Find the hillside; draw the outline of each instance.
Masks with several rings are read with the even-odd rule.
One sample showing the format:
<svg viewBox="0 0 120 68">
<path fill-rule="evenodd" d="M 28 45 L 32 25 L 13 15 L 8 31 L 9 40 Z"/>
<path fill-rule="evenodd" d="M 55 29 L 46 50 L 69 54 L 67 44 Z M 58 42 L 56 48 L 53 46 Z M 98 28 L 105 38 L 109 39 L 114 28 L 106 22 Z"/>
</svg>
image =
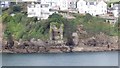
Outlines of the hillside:
<svg viewBox="0 0 120 68">
<path fill-rule="evenodd" d="M 20 53 L 33 53 L 49 52 L 47 51 L 52 52 L 71 52 L 71 50 L 74 52 L 75 51 L 104 51 L 108 50 L 109 51 L 113 50 L 117 50 L 117 41 L 116 37 L 118 36 L 118 21 L 113 28 L 113 25 L 109 24 L 110 23 L 105 21 L 107 20 L 103 18 L 92 16 L 89 14 L 84 15 L 76 13 L 69 13 L 70 15 L 74 17 L 75 18 L 70 19 L 66 18 L 59 13 L 66 13 L 64 12 L 55 13 L 51 15 L 50 15 L 48 19 L 46 20 L 37 20 L 37 18 L 31 18 L 27 17 L 27 13 L 23 11 L 25 9 L 20 7 L 22 7 L 22 5 L 17 5 L 15 6 L 11 6 L 10 8 L 6 9 L 3 10 L 2 19 L 3 25 L 5 25 L 4 29 L 3 42 L 3 49 L 11 51 L 15 53 L 17 52 Z M 55 38 L 59 38 L 60 37 L 55 35 L 59 34 L 61 33 L 62 41 L 64 41 L 59 43 L 61 44 L 57 44 L 51 43 L 50 36 L 54 36 Z M 53 28 L 56 29 L 51 31 L 51 23 L 57 24 L 55 26 L 60 27 L 60 23 L 61 24 L 65 27 L 62 27 L 62 31 L 61 32 L 57 32 L 57 28 L 55 27 Z M 53 38 L 52 42 L 53 41 L 57 41 Z M 50 31 L 54 33 L 51 35 Z M 11 13 L 13 14 L 15 15 L 11 15 Z M 71 47 L 72 46 L 73 49 L 71 49 Z M 74 35 L 75 37 L 72 36 Z M 114 41 L 112 40 L 115 39 Z M 56 43 L 58 42 L 54 42 Z M 55 45 L 57 46 L 54 46 Z"/>
</svg>

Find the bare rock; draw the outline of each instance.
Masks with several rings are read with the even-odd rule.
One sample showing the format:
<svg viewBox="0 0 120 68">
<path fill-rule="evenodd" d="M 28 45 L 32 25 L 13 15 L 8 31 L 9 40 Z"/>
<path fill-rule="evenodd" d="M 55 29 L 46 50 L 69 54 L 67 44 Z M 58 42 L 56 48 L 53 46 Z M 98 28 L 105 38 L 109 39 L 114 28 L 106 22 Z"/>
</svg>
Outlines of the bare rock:
<svg viewBox="0 0 120 68">
<path fill-rule="evenodd" d="M 74 52 L 78 52 L 83 50 L 83 48 L 81 47 L 73 47 L 72 51 Z"/>
<path fill-rule="evenodd" d="M 64 53 L 60 50 L 62 49 L 53 48 L 55 49 L 51 49 L 50 48 L 49 53 Z"/>
<path fill-rule="evenodd" d="M 62 48 L 61 46 L 61 51 L 66 52 L 70 52 L 70 47 L 68 46 L 63 46 Z"/>
<path fill-rule="evenodd" d="M 46 48 L 44 47 L 39 47 L 39 49 L 38 53 L 42 53 L 46 52 Z"/>
<path fill-rule="evenodd" d="M 17 53 L 28 53 L 26 49 L 14 49 L 14 52 Z"/>
<path fill-rule="evenodd" d="M 75 32 L 71 35 L 73 36 L 73 41 L 75 45 L 78 45 L 79 41 L 79 38 L 77 32 Z"/>
<path fill-rule="evenodd" d="M 40 39 L 36 40 L 38 41 L 30 41 L 36 46 L 46 46 L 47 44 L 43 41 Z"/>
<path fill-rule="evenodd" d="M 37 46 L 31 46 L 30 48 L 30 45 L 27 49 L 28 52 L 31 53 L 37 53 L 39 49 Z"/>
</svg>

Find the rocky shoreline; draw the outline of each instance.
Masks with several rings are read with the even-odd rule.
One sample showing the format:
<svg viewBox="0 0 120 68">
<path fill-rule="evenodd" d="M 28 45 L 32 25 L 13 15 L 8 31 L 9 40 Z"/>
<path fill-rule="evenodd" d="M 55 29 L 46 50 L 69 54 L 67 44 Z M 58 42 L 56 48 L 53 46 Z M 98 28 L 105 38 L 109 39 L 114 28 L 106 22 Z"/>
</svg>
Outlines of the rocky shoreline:
<svg viewBox="0 0 120 68">
<path fill-rule="evenodd" d="M 97 34 L 93 36 L 90 36 L 86 38 L 87 37 L 84 37 L 90 35 L 87 32 L 80 29 L 79 28 L 77 32 L 72 33 L 72 37 L 70 41 L 68 38 L 67 42 L 63 37 L 63 31 L 62 29 L 63 25 L 61 25 L 61 29 L 53 29 L 52 27 L 50 28 L 54 30 L 53 31 L 51 30 L 50 36 L 50 40 L 45 40 L 37 39 L 33 38 L 29 40 L 25 40 L 19 39 L 18 41 L 14 40 L 11 36 L 8 40 L 1 40 L 3 41 L 2 44 L 3 45 L 2 48 L 1 52 L 4 53 L 62 53 L 79 52 L 90 52 L 107 51 L 118 51 L 120 50 L 118 46 L 119 43 L 118 36 L 109 36 L 101 32 L 100 34 Z"/>
<path fill-rule="evenodd" d="M 52 50 L 48 52 L 28 52 L 24 50 L 20 51 L 21 50 L 14 52 L 16 51 L 8 50 L 1 50 L 0 53 L 1 53 L 5 54 L 3 53 L 11 54 L 25 54 L 38 53 L 38 54 L 45 53 L 70 53 L 83 52 L 107 52 L 116 51 L 120 51 L 120 49 L 111 49 L 103 50 L 105 49 L 100 50 L 99 48 L 99 50 L 95 49 L 89 50 L 91 49 L 85 50 L 80 50 L 82 51 L 75 49 L 77 50 L 71 51 L 67 51 L 65 52 L 64 50 L 64 52 L 56 49 L 54 50 Z"/>
<path fill-rule="evenodd" d="M 119 42 L 118 44 L 118 37 L 109 37 L 109 38 L 108 40 L 108 36 L 102 35 L 97 35 L 97 36 L 93 38 L 93 37 L 85 39 L 82 39 L 78 41 L 80 42 L 76 45 L 69 45 L 65 44 L 57 45 L 51 44 L 47 42 L 40 40 L 40 39 L 36 41 L 32 39 L 33 40 L 27 41 L 22 41 L 20 40 L 19 42 L 17 41 L 14 42 L 14 46 L 10 46 L 6 45 L 7 43 L 3 45 L 2 50 L 1 52 L 4 53 L 64 53 L 79 52 L 96 52 L 111 51 L 118 51 L 120 50 L 118 46 Z"/>
</svg>

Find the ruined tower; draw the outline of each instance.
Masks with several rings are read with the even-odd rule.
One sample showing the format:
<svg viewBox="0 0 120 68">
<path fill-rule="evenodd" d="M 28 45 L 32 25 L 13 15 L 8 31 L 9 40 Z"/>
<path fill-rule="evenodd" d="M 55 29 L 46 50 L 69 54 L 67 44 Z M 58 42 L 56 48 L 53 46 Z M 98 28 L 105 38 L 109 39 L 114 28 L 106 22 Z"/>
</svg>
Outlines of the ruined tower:
<svg viewBox="0 0 120 68">
<path fill-rule="evenodd" d="M 63 44 L 63 31 L 64 25 L 63 24 L 59 24 L 55 22 L 52 22 L 50 25 L 50 39 L 51 43 L 56 45 L 59 44 Z"/>
</svg>

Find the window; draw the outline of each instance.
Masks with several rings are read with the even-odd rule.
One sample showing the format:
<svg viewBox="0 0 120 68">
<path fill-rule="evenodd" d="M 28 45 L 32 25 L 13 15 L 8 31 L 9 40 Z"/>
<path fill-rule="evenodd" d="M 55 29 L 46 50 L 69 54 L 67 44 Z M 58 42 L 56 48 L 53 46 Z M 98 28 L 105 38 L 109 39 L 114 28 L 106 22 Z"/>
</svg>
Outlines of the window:
<svg viewBox="0 0 120 68">
<path fill-rule="evenodd" d="M 35 10 L 32 9 L 31 11 L 33 12 Z"/>
<path fill-rule="evenodd" d="M 106 9 L 105 12 L 107 12 Z"/>
<path fill-rule="evenodd" d="M 96 12 L 96 10 L 93 11 Z"/>
<path fill-rule="evenodd" d="M 94 5 L 94 2 L 91 2 L 88 4 L 93 5 Z"/>
</svg>

